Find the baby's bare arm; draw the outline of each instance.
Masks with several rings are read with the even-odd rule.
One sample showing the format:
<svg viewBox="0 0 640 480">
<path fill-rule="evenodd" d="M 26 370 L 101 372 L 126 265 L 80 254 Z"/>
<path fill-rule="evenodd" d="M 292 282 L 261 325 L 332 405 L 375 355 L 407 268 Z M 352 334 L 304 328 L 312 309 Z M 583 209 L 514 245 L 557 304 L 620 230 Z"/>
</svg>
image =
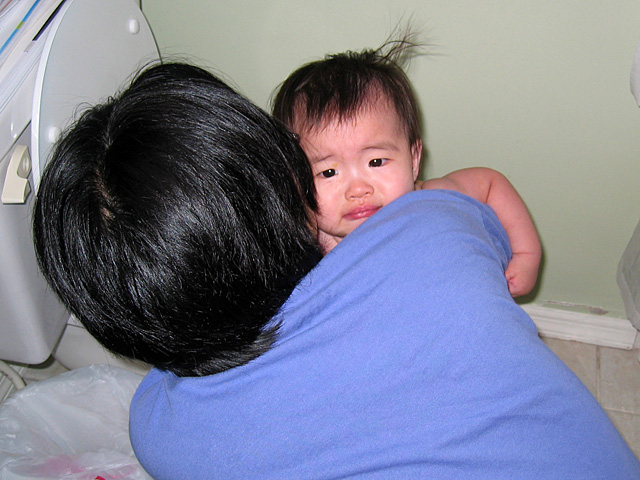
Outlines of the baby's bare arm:
<svg viewBox="0 0 640 480">
<path fill-rule="evenodd" d="M 446 189 L 458 191 L 492 207 L 508 234 L 513 255 L 505 273 L 511 295 L 515 297 L 527 294 L 533 289 L 536 283 L 542 252 L 539 236 L 529 213 L 523 201 L 511 183 L 500 173 L 492 169 L 476 167 L 459 170 L 448 174 L 441 178 L 416 183 L 416 188 L 427 189 Z"/>
</svg>

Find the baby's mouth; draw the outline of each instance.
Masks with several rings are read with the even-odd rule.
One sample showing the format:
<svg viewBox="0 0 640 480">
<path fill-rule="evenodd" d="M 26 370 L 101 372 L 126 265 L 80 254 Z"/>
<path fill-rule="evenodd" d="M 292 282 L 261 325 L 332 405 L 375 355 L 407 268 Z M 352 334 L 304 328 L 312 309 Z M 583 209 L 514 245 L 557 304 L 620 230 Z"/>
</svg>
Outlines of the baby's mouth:
<svg viewBox="0 0 640 480">
<path fill-rule="evenodd" d="M 350 220 L 356 220 L 370 217 L 380 209 L 380 207 L 371 205 L 362 205 L 351 210 L 346 214 L 344 216 L 345 219 Z"/>
</svg>

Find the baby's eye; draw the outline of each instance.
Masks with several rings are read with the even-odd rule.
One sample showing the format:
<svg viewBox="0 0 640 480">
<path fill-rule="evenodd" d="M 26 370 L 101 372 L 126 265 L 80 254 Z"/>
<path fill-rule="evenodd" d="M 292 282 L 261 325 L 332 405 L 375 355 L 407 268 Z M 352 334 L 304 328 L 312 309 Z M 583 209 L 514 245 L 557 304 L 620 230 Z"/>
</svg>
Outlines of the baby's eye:
<svg viewBox="0 0 640 480">
<path fill-rule="evenodd" d="M 369 161 L 369 166 L 372 167 L 379 167 L 383 165 L 385 163 L 385 159 L 381 158 L 376 158 L 378 159 L 373 159 Z"/>
<path fill-rule="evenodd" d="M 328 169 L 319 173 L 321 175 L 326 178 L 329 178 L 337 174 L 337 171 L 334 169 Z"/>
</svg>

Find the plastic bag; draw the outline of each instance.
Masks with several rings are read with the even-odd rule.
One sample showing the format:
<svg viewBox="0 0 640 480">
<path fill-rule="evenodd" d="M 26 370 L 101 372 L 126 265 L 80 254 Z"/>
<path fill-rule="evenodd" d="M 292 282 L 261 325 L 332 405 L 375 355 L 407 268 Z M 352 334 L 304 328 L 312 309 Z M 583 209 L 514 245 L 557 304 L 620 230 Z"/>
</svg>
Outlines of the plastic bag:
<svg viewBox="0 0 640 480">
<path fill-rule="evenodd" d="M 106 365 L 95 365 L 60 374 L 46 380 L 30 384 L 7 399 L 0 407 L 0 480 L 48 479 L 103 480 L 127 479 L 134 480 L 150 480 L 151 478 L 137 462 L 129 440 L 128 429 L 129 408 L 132 397 L 143 376 L 127 370 Z"/>
</svg>

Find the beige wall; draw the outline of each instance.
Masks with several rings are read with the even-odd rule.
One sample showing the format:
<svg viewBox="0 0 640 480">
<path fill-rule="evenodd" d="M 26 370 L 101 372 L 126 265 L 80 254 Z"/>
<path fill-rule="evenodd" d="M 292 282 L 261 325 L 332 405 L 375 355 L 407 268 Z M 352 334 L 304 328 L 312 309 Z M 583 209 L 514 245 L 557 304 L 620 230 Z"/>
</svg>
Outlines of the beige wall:
<svg viewBox="0 0 640 480">
<path fill-rule="evenodd" d="M 640 216 L 640 112 L 629 91 L 629 70 L 640 31 L 640 2 L 628 0 L 615 1 L 487 0 L 481 2 L 456 0 L 197 0 L 143 0 L 142 5 L 164 57 L 188 58 L 219 72 L 259 105 L 267 108 L 269 95 L 291 70 L 326 53 L 380 45 L 396 24 L 411 18 L 437 47 L 434 55 L 414 59 L 409 69 L 424 112 L 426 145 L 430 153 L 424 171 L 426 176 L 439 176 L 451 170 L 476 164 L 502 170 L 521 192 L 540 230 L 545 252 L 545 264 L 535 302 L 558 301 L 597 306 L 621 315 L 623 308 L 615 280 L 616 264 Z"/>
</svg>

